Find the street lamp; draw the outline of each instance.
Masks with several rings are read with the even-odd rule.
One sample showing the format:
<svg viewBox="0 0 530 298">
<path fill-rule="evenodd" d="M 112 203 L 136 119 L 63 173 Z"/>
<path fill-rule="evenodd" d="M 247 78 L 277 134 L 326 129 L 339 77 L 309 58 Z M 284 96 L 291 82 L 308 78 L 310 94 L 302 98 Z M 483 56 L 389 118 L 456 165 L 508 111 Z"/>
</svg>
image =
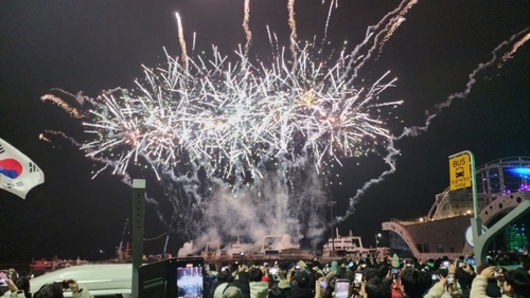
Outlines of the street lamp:
<svg viewBox="0 0 530 298">
<path fill-rule="evenodd" d="M 327 204 L 330 208 L 330 214 L 331 230 L 332 248 L 332 257 L 335 257 L 334 234 L 334 227 L 333 222 L 334 224 L 333 217 L 333 208 L 336 204 L 336 201 L 328 201 L 328 204 Z"/>
<path fill-rule="evenodd" d="M 375 245 L 376 249 L 378 246 L 378 242 L 379 244 L 378 238 L 382 237 L 381 236 L 381 233 L 379 233 L 375 235 Z"/>
</svg>

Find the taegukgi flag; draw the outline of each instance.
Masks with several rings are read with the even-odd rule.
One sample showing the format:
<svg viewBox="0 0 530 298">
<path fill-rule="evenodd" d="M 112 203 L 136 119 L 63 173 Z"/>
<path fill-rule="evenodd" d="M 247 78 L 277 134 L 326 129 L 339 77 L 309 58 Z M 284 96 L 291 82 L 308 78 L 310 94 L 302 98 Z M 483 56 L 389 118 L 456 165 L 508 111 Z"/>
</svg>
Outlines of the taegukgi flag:
<svg viewBox="0 0 530 298">
<path fill-rule="evenodd" d="M 37 185 L 44 183 L 44 174 L 36 164 L 34 163 L 25 155 L 5 141 L 0 138 L 0 188 L 12 193 L 24 199 L 29 191 Z"/>
</svg>

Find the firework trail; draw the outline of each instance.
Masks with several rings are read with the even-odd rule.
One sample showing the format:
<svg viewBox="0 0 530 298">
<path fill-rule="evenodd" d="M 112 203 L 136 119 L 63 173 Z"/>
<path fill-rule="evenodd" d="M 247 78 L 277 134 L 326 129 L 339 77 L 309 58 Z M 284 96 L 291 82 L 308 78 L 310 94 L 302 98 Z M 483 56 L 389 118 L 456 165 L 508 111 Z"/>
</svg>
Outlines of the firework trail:
<svg viewBox="0 0 530 298">
<path fill-rule="evenodd" d="M 41 135 L 40 133 L 38 137 L 40 141 L 41 140 L 46 142 L 51 143 L 51 140 L 45 136 L 43 136 L 45 135 L 41 133 Z"/>
<path fill-rule="evenodd" d="M 389 39 L 399 26 L 405 19 L 404 17 L 412 7 L 416 4 L 417 4 L 417 0 L 411 0 L 399 13 L 399 14 L 393 17 L 387 26 L 390 26 L 387 33 L 381 42 L 379 51 L 381 51 L 384 45 Z"/>
<path fill-rule="evenodd" d="M 476 82 L 481 71 L 493 65 L 498 60 L 497 53 L 502 47 L 511 43 L 529 29 L 527 28 L 514 35 L 507 41 L 501 42 L 492 52 L 492 58 L 488 61 L 484 63 L 480 63 L 476 69 L 469 74 L 469 80 L 464 91 L 452 94 L 443 102 L 435 105 L 433 113 L 426 111 L 426 120 L 424 126 L 419 126 L 405 127 L 400 135 L 396 136 L 392 136 L 393 140 L 390 144 L 405 137 L 415 137 L 427 131 L 434 118 L 445 108 L 449 107 L 456 98 L 464 99 L 469 95 L 473 86 Z M 390 168 L 382 173 L 376 178 L 372 179 L 364 184 L 357 192 L 354 197 L 350 198 L 349 208 L 344 216 L 336 216 L 335 222 L 342 222 L 355 212 L 355 205 L 364 194 L 367 189 L 373 185 L 382 182 L 386 176 L 393 174 L 396 170 L 395 162 L 396 158 L 400 153 L 392 144 L 387 147 L 388 155 L 384 158 L 385 162 Z M 530 39 L 530 34 L 526 34 L 512 45 L 512 50 L 508 52 L 500 58 L 500 64 L 508 60 L 517 50 L 521 46 Z"/>
<path fill-rule="evenodd" d="M 249 28 L 250 10 L 250 0 L 245 0 L 244 5 L 244 15 L 243 28 L 246 36 L 245 55 L 246 57 L 248 54 L 248 52 L 250 48 L 252 39 L 252 33 Z"/>
<path fill-rule="evenodd" d="M 371 44 L 372 45 L 357 65 L 353 66 L 354 62 L 358 62 L 352 60 L 350 66 L 353 67 L 353 73 L 349 82 L 350 83 L 359 76 L 359 71 L 370 59 L 373 53 L 383 46 L 385 44 L 379 42 L 382 36 L 386 34 L 387 35 L 395 24 L 395 23 L 404 18 L 405 14 L 417 3 L 417 0 L 404 0 L 397 8 L 387 14 L 376 24 L 368 27 L 365 38 L 363 41 L 356 46 L 351 55 L 354 57 L 358 56 L 361 49 Z"/>
<path fill-rule="evenodd" d="M 161 221 L 190 239 L 198 239 L 205 234 L 231 240 L 244 233 L 250 241 L 257 241 L 269 234 L 288 234 L 294 242 L 308 236 L 317 243 L 325 225 L 321 215 L 329 190 L 325 187 L 330 165 L 343 158 L 364 156 L 373 152 L 386 151 L 385 161 L 390 167 L 379 178 L 368 181 L 350 201 L 350 207 L 346 214 L 337 220 L 342 220 L 354 212 L 353 206 L 366 189 L 395 171 L 395 157 L 400 153 L 394 146 L 394 138 L 382 120 L 382 113 L 398 105 L 402 101 L 380 102 L 381 93 L 393 86 L 396 80 L 386 73 L 367 84 L 367 77 L 357 81 L 358 72 L 376 50 L 383 45 L 380 41 L 417 1 L 404 1 L 375 25 L 369 27 L 365 39 L 349 53 L 344 48 L 336 54 L 322 57 L 314 43 L 299 42 L 297 38 L 294 5 L 294 0 L 288 0 L 291 56 L 278 46 L 276 35 L 268 33 L 274 54 L 268 63 L 250 61 L 247 47 L 236 52 L 238 61 L 233 64 L 214 47 L 211 56 L 188 56 L 180 16 L 176 14 L 181 48 L 181 60 L 166 53 L 167 65 L 151 69 L 143 66 L 145 78 L 137 81 L 135 89 L 127 90 L 121 88 L 105 91 L 94 99 L 55 90 L 44 96 L 48 100 L 64 95 L 75 98 L 80 106 L 73 115 L 84 115 L 83 124 L 88 140 L 82 142 L 70 141 L 84 151 L 86 157 L 105 165 L 94 173 L 95 177 L 111 169 L 113 174 L 126 176 L 124 183 L 130 183 L 128 172 L 136 168 L 153 170 L 162 187 L 167 199 L 152 200 Z M 244 27 L 248 29 L 249 5 L 246 1 Z M 164 209 L 174 210 L 169 218 Z M 247 34 L 247 43 L 250 47 L 251 35 Z M 69 112 L 71 106 L 59 105 Z M 48 135 L 58 134 L 47 130 Z"/>
<path fill-rule="evenodd" d="M 79 111 L 75 108 L 71 106 L 63 100 L 60 98 L 50 94 L 47 94 L 41 97 L 42 102 L 43 101 L 47 101 L 45 100 L 51 101 L 55 104 L 59 106 L 66 111 L 73 117 L 79 119 L 83 118 L 86 116 L 84 114 Z"/>
<path fill-rule="evenodd" d="M 514 53 L 523 45 L 529 40 L 530 40 L 530 33 L 527 33 L 527 34 L 514 44 L 511 51 L 510 51 L 504 55 L 503 56 L 500 60 L 499 65 L 498 63 L 498 68 L 501 68 L 504 63 L 508 60 L 512 58 Z M 519 33 L 521 33 L 521 34 L 526 31 L 528 31 L 528 29 L 526 29 Z"/>
<path fill-rule="evenodd" d="M 408 12 L 417 2 L 417 0 L 411 0 L 411 1 L 407 3 L 405 7 L 395 16 L 390 20 L 385 31 L 387 31 L 386 35 L 383 38 L 380 43 L 378 51 L 380 55 L 384 46 L 400 25 L 406 20 L 404 17 Z"/>
<path fill-rule="evenodd" d="M 324 34 L 323 41 L 326 41 L 327 39 L 328 29 L 334 7 L 336 10 L 338 7 L 338 0 L 332 0 L 329 8 L 325 26 L 324 30 Z M 323 0 L 322 4 L 324 4 L 325 0 Z"/>
<path fill-rule="evenodd" d="M 364 183 L 363 185 L 349 201 L 349 207 L 344 216 L 336 216 L 335 222 L 342 222 L 355 212 L 355 205 L 365 193 L 368 188 L 383 181 L 388 175 L 393 174 L 396 170 L 395 162 L 400 153 L 400 151 L 394 147 L 393 142 L 401 139 L 405 137 L 415 137 L 427 131 L 434 118 L 439 115 L 443 109 L 449 107 L 456 98 L 465 99 L 470 93 L 478 78 L 477 77 L 482 71 L 490 67 L 499 59 L 499 67 L 506 61 L 516 52 L 518 48 L 525 44 L 530 38 L 530 34 L 526 34 L 522 38 L 518 39 L 524 32 L 529 31 L 527 28 L 514 35 L 508 40 L 501 43 L 492 51 L 492 58 L 488 61 L 484 63 L 480 63 L 469 75 L 469 79 L 467 83 L 464 91 L 452 94 L 443 102 L 436 104 L 433 112 L 426 111 L 426 120 L 424 126 L 419 126 L 405 127 L 399 136 L 392 135 L 392 140 L 387 148 L 388 155 L 384 159 L 385 163 L 389 165 L 389 169 L 380 174 L 377 178 L 374 178 Z M 511 50 L 498 59 L 497 53 L 501 48 L 514 42 L 517 38 L 518 40 L 514 43 Z"/>
<path fill-rule="evenodd" d="M 379 55 L 381 55 L 383 48 L 386 43 L 390 38 L 393 34 L 398 28 L 406 19 L 403 17 L 399 17 L 401 18 L 396 19 L 391 26 L 391 27 L 385 36 L 382 40 L 380 44 L 380 47 L 378 51 Z"/>
<path fill-rule="evenodd" d="M 182 53 L 181 52 L 182 62 L 186 71 L 188 68 L 188 62 L 187 49 L 186 42 L 184 36 L 183 28 L 180 16 L 177 12 L 176 14 L 178 29 L 178 35 Z"/>
<path fill-rule="evenodd" d="M 289 17 L 288 22 L 291 32 L 290 37 L 291 45 L 290 49 L 293 55 L 295 55 L 296 49 L 297 32 L 296 27 L 295 12 L 294 7 L 295 9 L 295 0 L 288 0 L 288 9 Z"/>
<path fill-rule="evenodd" d="M 75 140 L 75 139 L 65 134 L 64 132 L 60 131 L 49 130 L 45 130 L 44 133 L 39 135 L 39 138 L 48 142 L 51 142 L 49 138 L 48 138 L 43 134 L 52 135 L 56 135 L 60 136 L 65 139 L 70 141 L 72 145 L 77 146 L 75 147 L 80 147 L 83 145 L 79 143 Z"/>
<path fill-rule="evenodd" d="M 76 147 L 80 148 L 84 145 L 79 143 L 73 138 L 61 131 L 48 130 L 43 130 L 45 132 L 39 135 L 39 139 L 48 142 L 53 142 L 44 135 L 53 136 L 59 136 L 68 141 Z M 104 158 L 98 157 L 99 158 L 90 157 L 90 159 L 96 162 L 105 165 L 93 173 L 92 179 L 94 179 L 100 174 L 107 169 L 117 169 L 117 165 L 115 161 L 111 159 Z M 159 204 L 156 200 L 145 195 L 145 201 L 154 206 L 159 220 L 167 225 L 171 225 L 171 222 L 166 222 L 164 216 L 158 208 L 156 208 Z M 64 94 L 68 94 L 72 96 L 77 98 L 78 102 L 89 102 L 90 98 L 85 96 L 80 93 L 76 95 L 71 94 L 60 89 L 53 89 Z M 132 187 L 132 180 L 130 176 L 126 173 L 121 175 L 121 182 L 128 186 Z M 113 174 L 116 174 L 116 170 L 114 170 Z M 68 111 L 68 107 L 64 110 Z M 86 156 L 89 157 L 88 153 Z"/>
<path fill-rule="evenodd" d="M 393 146 L 393 142 L 390 142 L 390 144 L 387 148 L 388 154 L 384 159 L 385 163 L 390 167 L 386 170 L 377 177 L 365 182 L 361 188 L 357 190 L 355 196 L 349 199 L 349 206 L 347 212 L 342 216 L 337 216 L 334 220 L 337 222 L 341 222 L 347 219 L 351 215 L 355 213 L 355 205 L 371 186 L 381 183 L 388 175 L 395 173 L 396 169 L 396 160 L 398 155 L 400 155 L 400 151 Z M 329 224 L 333 226 L 333 223 Z"/>
<path fill-rule="evenodd" d="M 498 60 L 497 54 L 500 50 L 503 47 L 510 44 L 525 32 L 528 31 L 528 27 L 512 36 L 510 39 L 501 43 L 491 52 L 492 58 L 488 61 L 484 63 L 480 63 L 468 76 L 469 80 L 466 84 L 466 88 L 461 92 L 453 93 L 443 102 L 436 104 L 434 108 L 434 112 L 425 111 L 426 119 L 424 126 L 419 126 L 405 127 L 400 136 L 393 136 L 394 140 L 398 140 L 408 136 L 414 137 L 419 135 L 423 132 L 427 131 L 433 119 L 445 108 L 449 107 L 456 98 L 465 99 L 470 93 L 478 78 L 478 76 L 483 70 L 488 68 Z M 505 57 L 510 57 L 521 46 L 530 39 L 530 34 L 527 34 L 514 43 L 511 51 L 506 54 L 500 59 L 501 63 L 506 61 Z"/>
</svg>

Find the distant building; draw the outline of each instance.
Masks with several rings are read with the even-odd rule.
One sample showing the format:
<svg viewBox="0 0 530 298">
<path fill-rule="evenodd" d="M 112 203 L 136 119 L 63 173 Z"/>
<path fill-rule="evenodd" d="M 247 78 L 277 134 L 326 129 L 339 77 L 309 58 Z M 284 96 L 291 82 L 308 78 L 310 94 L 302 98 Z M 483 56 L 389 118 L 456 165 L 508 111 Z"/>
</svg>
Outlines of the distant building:
<svg viewBox="0 0 530 298">
<path fill-rule="evenodd" d="M 435 196 L 435 202 L 426 216 L 408 220 L 391 219 L 387 222 L 382 223 L 382 229 L 389 232 L 389 245 L 391 250 L 405 256 L 414 256 L 422 259 L 443 256 L 455 257 L 472 254 L 472 249 L 465 241 L 464 233 L 473 215 L 473 201 L 471 188 L 455 191 L 450 191 L 448 187 L 444 192 Z M 486 226 L 493 224 L 499 215 L 506 214 L 524 200 L 530 199 L 530 157 L 513 157 L 494 161 L 476 168 L 476 175 L 478 198 L 482 223 Z M 527 245 L 527 239 L 524 224 L 521 226 L 511 227 L 504 239 L 504 247 L 513 249 L 516 245 L 523 246 Z"/>
</svg>

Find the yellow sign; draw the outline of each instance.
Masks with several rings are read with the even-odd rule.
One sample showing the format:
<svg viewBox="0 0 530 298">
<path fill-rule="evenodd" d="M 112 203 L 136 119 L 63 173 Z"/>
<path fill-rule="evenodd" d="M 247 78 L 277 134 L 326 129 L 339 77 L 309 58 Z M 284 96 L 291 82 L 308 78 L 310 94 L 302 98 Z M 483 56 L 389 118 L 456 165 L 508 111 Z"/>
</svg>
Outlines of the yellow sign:
<svg viewBox="0 0 530 298">
<path fill-rule="evenodd" d="M 451 190 L 456 190 L 464 188 L 471 187 L 472 185 L 471 172 L 471 167 L 470 156 L 465 153 L 464 154 L 452 157 L 449 160 L 450 189 Z"/>
</svg>

